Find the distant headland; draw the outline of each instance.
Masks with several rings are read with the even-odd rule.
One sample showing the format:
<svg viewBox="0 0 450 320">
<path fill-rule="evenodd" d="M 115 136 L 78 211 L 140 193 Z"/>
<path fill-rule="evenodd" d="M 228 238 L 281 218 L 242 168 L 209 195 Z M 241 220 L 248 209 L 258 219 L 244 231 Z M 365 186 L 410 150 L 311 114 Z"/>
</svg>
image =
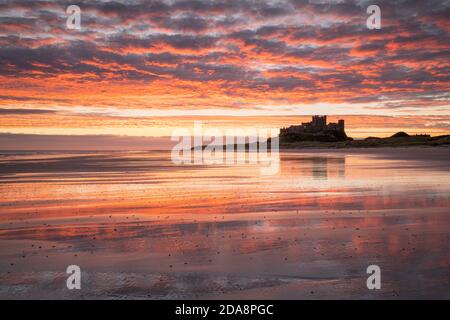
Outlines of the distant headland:
<svg viewBox="0 0 450 320">
<path fill-rule="evenodd" d="M 304 122 L 299 125 L 293 125 L 286 128 L 281 128 L 278 137 L 278 147 L 282 149 L 324 148 L 334 149 L 337 148 L 366 148 L 389 147 L 425 147 L 450 146 L 450 135 L 432 136 L 428 134 L 422 134 L 410 135 L 404 132 L 398 132 L 391 136 L 383 138 L 377 137 L 368 137 L 364 139 L 354 139 L 348 136 L 345 131 L 345 120 L 341 119 L 336 123 L 327 123 L 327 116 L 316 116 L 312 116 L 312 122 Z M 220 144 L 211 144 L 210 146 L 216 148 L 233 151 L 239 147 L 243 150 L 258 150 L 261 143 L 265 145 L 263 148 L 272 148 L 273 137 L 263 141 L 263 142 Z M 191 147 L 189 143 L 189 150 L 205 150 L 209 145 L 199 145 Z M 249 141 L 248 136 L 244 140 Z"/>
<path fill-rule="evenodd" d="M 327 116 L 313 116 L 312 121 L 280 129 L 279 140 L 280 148 L 353 148 L 376 147 L 398 147 L 421 146 L 435 146 L 450 145 L 450 135 L 437 136 L 433 137 L 427 134 L 414 135 L 410 135 L 404 132 L 399 132 L 388 138 L 370 137 L 360 140 L 356 140 L 346 135 L 345 128 L 345 121 L 341 119 L 336 123 L 327 123 Z"/>
</svg>

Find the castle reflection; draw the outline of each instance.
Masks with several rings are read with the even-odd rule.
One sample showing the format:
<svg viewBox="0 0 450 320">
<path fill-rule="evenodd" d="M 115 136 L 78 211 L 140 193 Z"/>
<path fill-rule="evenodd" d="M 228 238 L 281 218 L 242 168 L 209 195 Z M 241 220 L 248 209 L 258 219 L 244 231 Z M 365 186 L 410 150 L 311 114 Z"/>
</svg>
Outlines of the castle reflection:
<svg viewBox="0 0 450 320">
<path fill-rule="evenodd" d="M 311 159 L 312 167 L 312 174 L 314 179 L 319 180 L 326 180 L 329 176 L 334 177 L 345 178 L 345 166 L 346 160 L 345 156 L 337 158 L 323 157 L 314 157 Z"/>
<path fill-rule="evenodd" d="M 287 174 L 294 174 L 306 178 L 310 177 L 315 180 L 326 180 L 332 178 L 338 178 L 343 179 L 346 175 L 346 155 L 338 156 L 318 155 L 316 156 L 311 156 L 295 157 L 291 156 L 283 158 L 285 164 L 287 163 L 291 166 L 288 168 L 285 167 L 281 169 Z"/>
</svg>

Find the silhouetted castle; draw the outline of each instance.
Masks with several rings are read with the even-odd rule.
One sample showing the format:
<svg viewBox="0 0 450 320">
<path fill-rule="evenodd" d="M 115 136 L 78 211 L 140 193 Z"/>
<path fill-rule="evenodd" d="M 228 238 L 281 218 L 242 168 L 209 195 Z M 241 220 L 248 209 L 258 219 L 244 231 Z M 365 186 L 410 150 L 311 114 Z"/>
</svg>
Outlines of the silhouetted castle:
<svg viewBox="0 0 450 320">
<path fill-rule="evenodd" d="M 331 123 L 327 124 L 327 116 L 313 116 L 311 122 L 302 123 L 301 125 L 291 126 L 287 128 L 282 128 L 280 131 L 280 140 L 285 142 L 306 141 L 328 141 L 330 142 L 348 140 L 348 138 L 345 132 L 345 124 L 344 120 L 338 120 L 338 123 Z"/>
</svg>

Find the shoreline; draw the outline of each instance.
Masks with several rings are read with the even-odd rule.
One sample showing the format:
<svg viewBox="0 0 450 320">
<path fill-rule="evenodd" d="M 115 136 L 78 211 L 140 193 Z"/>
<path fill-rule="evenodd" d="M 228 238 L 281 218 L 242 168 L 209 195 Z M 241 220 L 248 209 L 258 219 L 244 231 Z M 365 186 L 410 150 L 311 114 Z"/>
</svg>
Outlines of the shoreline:
<svg viewBox="0 0 450 320">
<path fill-rule="evenodd" d="M 367 146 L 363 147 L 354 147 L 350 146 L 346 147 L 333 147 L 319 146 L 313 147 L 315 146 L 297 147 L 288 147 L 280 146 L 279 150 L 283 152 L 293 152 L 313 150 L 316 151 L 330 151 L 359 150 L 363 151 L 365 150 L 369 151 L 369 150 L 373 151 L 378 150 L 378 151 L 401 150 L 428 149 L 439 150 L 450 150 L 450 145 L 431 146 L 427 145 L 416 145 L 412 146 L 383 146 L 371 147 Z"/>
</svg>

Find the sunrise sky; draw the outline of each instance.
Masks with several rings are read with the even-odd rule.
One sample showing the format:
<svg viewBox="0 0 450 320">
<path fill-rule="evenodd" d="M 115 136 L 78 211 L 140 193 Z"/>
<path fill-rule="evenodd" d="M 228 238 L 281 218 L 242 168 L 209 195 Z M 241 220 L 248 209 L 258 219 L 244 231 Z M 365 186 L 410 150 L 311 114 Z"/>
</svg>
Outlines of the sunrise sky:
<svg viewBox="0 0 450 320">
<path fill-rule="evenodd" d="M 401 130 L 414 133 L 450 134 L 450 1 L 399 1 L 245 0 L 233 1 L 229 0 L 89 1 L 0 1 L 0 139 L 15 137 L 18 146 L 33 133 L 47 136 L 120 135 L 161 137 L 170 136 L 174 128 L 192 125 L 194 120 L 204 120 L 207 125 L 219 127 L 258 127 L 277 128 L 305 120 L 311 114 L 325 114 L 346 120 L 348 134 L 353 137 L 386 136 Z M 81 30 L 66 29 L 66 7 L 75 3 L 81 7 Z M 366 27 L 367 7 L 376 3 L 381 9 L 382 21 L 381 30 L 370 30 Z"/>
</svg>

